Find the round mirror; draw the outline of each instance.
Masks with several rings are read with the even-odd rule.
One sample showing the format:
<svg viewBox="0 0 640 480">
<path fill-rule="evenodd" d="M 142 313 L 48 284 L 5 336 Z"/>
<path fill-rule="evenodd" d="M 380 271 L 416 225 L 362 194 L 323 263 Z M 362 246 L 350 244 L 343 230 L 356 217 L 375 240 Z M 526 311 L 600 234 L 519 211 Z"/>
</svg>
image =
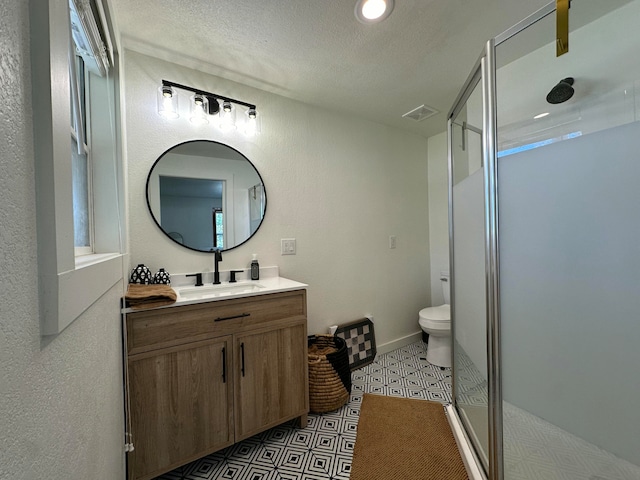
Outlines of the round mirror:
<svg viewBox="0 0 640 480">
<path fill-rule="evenodd" d="M 263 220 L 266 209 L 266 193 L 262 179 L 255 167 L 243 154 L 228 146 L 214 141 L 198 140 L 176 145 L 162 154 L 154 164 L 147 177 L 146 196 L 149 210 L 155 222 L 170 239 L 183 246 L 196 251 L 209 252 L 216 250 L 229 250 L 243 244 L 257 231 Z"/>
</svg>

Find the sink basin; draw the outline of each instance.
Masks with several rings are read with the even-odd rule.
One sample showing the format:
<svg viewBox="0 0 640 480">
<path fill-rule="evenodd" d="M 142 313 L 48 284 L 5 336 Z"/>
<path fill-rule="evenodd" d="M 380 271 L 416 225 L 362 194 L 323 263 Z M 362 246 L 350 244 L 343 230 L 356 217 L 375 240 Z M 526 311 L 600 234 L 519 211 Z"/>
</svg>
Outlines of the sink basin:
<svg viewBox="0 0 640 480">
<path fill-rule="evenodd" d="M 190 286 L 188 287 L 176 287 L 175 289 L 178 294 L 180 299 L 187 300 L 191 300 L 207 298 L 212 298 L 236 296 L 240 296 L 246 294 L 258 292 L 265 288 L 264 286 L 256 283 L 238 283 L 234 284 L 207 285 L 199 287 Z"/>
</svg>

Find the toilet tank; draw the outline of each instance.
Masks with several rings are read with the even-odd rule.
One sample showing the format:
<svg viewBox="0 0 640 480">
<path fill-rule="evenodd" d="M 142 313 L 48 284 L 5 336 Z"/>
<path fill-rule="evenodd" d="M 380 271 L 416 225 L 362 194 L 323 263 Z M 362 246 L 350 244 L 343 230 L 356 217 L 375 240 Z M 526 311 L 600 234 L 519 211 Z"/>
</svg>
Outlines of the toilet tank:
<svg viewBox="0 0 640 480">
<path fill-rule="evenodd" d="M 444 271 L 440 273 L 440 277 L 445 304 L 450 304 L 450 291 L 449 272 Z"/>
</svg>

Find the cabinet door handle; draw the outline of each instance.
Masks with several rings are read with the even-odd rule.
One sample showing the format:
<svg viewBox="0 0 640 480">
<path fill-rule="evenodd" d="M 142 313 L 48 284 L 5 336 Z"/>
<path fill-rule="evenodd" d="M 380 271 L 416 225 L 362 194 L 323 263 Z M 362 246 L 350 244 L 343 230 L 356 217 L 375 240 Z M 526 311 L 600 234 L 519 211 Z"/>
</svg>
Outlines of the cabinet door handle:
<svg viewBox="0 0 640 480">
<path fill-rule="evenodd" d="M 222 377 L 223 383 L 226 383 L 226 349 L 224 346 L 222 349 Z"/>
<path fill-rule="evenodd" d="M 243 313 L 238 315 L 225 317 L 218 317 L 213 321 L 222 321 L 234 319 L 239 318 L 246 317 L 250 316 L 250 313 Z"/>
<path fill-rule="evenodd" d="M 244 343 L 241 343 L 241 371 L 243 378 L 245 375 L 245 358 Z"/>
</svg>

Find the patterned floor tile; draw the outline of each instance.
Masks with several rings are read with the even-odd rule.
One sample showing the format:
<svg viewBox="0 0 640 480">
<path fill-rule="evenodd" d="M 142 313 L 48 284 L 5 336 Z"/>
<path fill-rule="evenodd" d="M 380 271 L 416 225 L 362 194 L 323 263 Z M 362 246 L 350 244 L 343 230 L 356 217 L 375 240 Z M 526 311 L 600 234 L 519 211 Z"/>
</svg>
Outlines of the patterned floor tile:
<svg viewBox="0 0 640 480">
<path fill-rule="evenodd" d="M 315 439 L 315 433 L 307 428 L 303 429 L 297 429 L 291 433 L 288 438 L 286 443 L 288 448 L 293 449 L 307 449 L 311 448 Z"/>
<path fill-rule="evenodd" d="M 286 471 L 300 472 L 304 471 L 305 466 L 310 460 L 312 449 L 308 448 L 303 449 L 299 448 L 289 447 L 279 460 L 275 465 L 279 470 Z"/>
<path fill-rule="evenodd" d="M 351 454 L 346 455 L 336 454 L 335 460 L 332 471 L 330 473 L 332 478 L 336 480 L 349 479 L 353 452 L 349 453 Z"/>
<path fill-rule="evenodd" d="M 257 465 L 262 466 L 268 468 L 272 468 L 275 464 L 279 463 L 281 457 L 283 456 L 286 449 L 286 444 L 276 444 L 272 443 L 270 444 L 266 444 L 259 450 L 257 454 L 253 460 L 252 465 Z"/>
<path fill-rule="evenodd" d="M 245 477 L 245 473 L 249 474 L 249 470 L 255 467 L 237 460 L 232 460 L 230 461 L 226 461 L 224 466 L 219 471 L 218 476 L 208 477 L 212 479 L 228 480 L 245 480 L 249 477 Z"/>
</svg>

